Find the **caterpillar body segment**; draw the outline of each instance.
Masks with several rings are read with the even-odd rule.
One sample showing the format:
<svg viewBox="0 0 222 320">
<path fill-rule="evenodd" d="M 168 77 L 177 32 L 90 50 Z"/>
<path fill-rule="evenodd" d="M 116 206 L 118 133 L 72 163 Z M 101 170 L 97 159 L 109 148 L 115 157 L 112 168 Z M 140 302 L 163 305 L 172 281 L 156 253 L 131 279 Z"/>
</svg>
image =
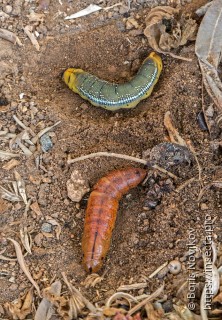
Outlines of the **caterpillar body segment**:
<svg viewBox="0 0 222 320">
<path fill-rule="evenodd" d="M 91 272 L 97 272 L 102 267 L 103 261 L 109 249 L 113 230 L 115 224 L 120 198 L 132 188 L 136 187 L 141 182 L 142 182 L 146 175 L 146 170 L 139 168 L 128 168 L 123 170 L 115 170 L 99 180 L 93 188 L 88 201 L 84 225 L 84 230 L 82 240 L 83 264 L 86 271 Z"/>
<path fill-rule="evenodd" d="M 70 68 L 65 71 L 63 75 L 63 79 L 70 89 L 81 96 L 83 99 L 88 100 L 91 104 L 113 111 L 123 108 L 133 108 L 142 100 L 150 96 L 153 89 L 159 78 L 162 68 L 162 59 L 153 51 L 144 61 L 137 73 L 130 81 L 122 84 L 117 84 L 102 80 L 95 76 L 80 69 Z"/>
</svg>

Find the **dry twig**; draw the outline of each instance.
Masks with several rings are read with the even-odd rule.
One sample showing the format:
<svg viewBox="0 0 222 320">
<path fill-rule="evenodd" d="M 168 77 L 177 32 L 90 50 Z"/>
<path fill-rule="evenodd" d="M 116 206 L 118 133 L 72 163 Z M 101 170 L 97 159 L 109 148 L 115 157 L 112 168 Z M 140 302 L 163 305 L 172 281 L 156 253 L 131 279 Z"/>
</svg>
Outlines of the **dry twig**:
<svg viewBox="0 0 222 320">
<path fill-rule="evenodd" d="M 6 238 L 12 242 L 15 248 L 17 259 L 20 266 L 22 270 L 25 274 L 29 280 L 33 285 L 36 289 L 38 293 L 39 296 L 41 297 L 40 289 L 38 285 L 32 277 L 32 276 L 25 262 L 22 252 L 21 248 L 18 242 L 13 239 L 9 238 Z"/>
<path fill-rule="evenodd" d="M 142 159 L 131 156 L 126 155 L 122 154 L 105 152 L 96 152 L 98 153 L 93 153 L 83 156 L 78 157 L 74 159 L 69 159 L 68 158 L 67 163 L 70 164 L 87 159 L 95 157 L 105 156 L 110 157 L 114 157 L 127 160 L 130 161 L 134 161 L 142 164 L 147 165 L 147 161 Z M 153 167 L 152 168 L 156 169 L 166 174 L 175 179 L 177 179 L 177 176 L 163 168 L 155 164 L 151 166 Z"/>
<path fill-rule="evenodd" d="M 139 310 L 145 305 L 147 304 L 147 302 L 151 301 L 158 297 L 162 292 L 164 288 L 164 284 L 161 286 L 153 293 L 144 300 L 132 308 L 128 313 L 129 316 L 133 314 Z"/>
</svg>

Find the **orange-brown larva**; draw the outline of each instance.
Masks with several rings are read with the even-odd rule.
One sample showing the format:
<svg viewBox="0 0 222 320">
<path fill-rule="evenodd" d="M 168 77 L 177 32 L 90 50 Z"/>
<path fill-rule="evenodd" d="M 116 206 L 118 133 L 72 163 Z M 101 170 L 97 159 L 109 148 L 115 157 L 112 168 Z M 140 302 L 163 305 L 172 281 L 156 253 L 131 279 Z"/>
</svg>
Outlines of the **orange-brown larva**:
<svg viewBox="0 0 222 320">
<path fill-rule="evenodd" d="M 84 269 L 89 272 L 97 272 L 102 267 L 103 261 L 109 249 L 113 229 L 115 224 L 119 201 L 123 195 L 127 193 L 129 189 L 136 187 L 139 183 L 143 181 L 146 175 L 146 170 L 139 168 L 129 168 L 122 170 L 117 170 L 113 171 L 106 176 L 100 179 L 93 188 L 88 201 L 86 212 L 82 242 L 83 260 Z"/>
</svg>

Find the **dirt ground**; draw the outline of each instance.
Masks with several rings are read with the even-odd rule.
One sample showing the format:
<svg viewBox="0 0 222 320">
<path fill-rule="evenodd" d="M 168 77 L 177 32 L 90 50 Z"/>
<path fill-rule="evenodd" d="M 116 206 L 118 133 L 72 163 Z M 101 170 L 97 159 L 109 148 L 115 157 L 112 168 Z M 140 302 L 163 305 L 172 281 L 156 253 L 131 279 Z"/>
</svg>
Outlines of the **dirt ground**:
<svg viewBox="0 0 222 320">
<path fill-rule="evenodd" d="M 157 1 L 132 1 L 130 12 L 127 7 L 117 7 L 74 20 L 64 20 L 64 17 L 89 5 L 90 1 L 13 1 L 0 0 L 0 11 L 13 9 L 1 23 L 1 27 L 13 31 L 23 43 L 22 48 L 0 38 L 0 54 L 1 84 L 0 130 L 18 134 L 22 129 L 13 119 L 14 114 L 37 134 L 42 129 L 62 121 L 49 133 L 54 147 L 48 152 L 43 152 L 39 144 L 29 147 L 33 155 L 26 157 L 20 148 L 11 151 L 19 154 L 19 164 L 11 170 L 0 169 L 1 185 L 7 188 L 10 181 L 14 181 L 14 169 L 19 172 L 25 184 L 28 199 L 39 204 L 41 214 L 28 209 L 26 224 L 32 239 L 32 254 L 27 254 L 25 259 L 32 275 L 34 274 L 41 289 L 45 288 L 55 279 L 61 279 L 61 271 L 65 272 L 74 285 L 92 302 L 101 305 L 120 285 L 144 281 L 156 269 L 165 262 L 183 257 L 186 251 L 189 228 L 194 228 L 197 242 L 203 240 L 205 215 L 210 214 L 214 220 L 214 237 L 216 242 L 221 242 L 221 193 L 218 189 L 208 190 L 199 205 L 197 200 L 201 187 L 198 177 L 198 168 L 195 162 L 190 166 L 184 166 L 178 171 L 179 179 L 173 182 L 176 188 L 190 178 L 196 178 L 179 192 L 174 191 L 164 195 L 160 204 L 154 210 L 143 210 L 147 188 L 141 185 L 132 190 L 121 201 L 110 250 L 99 274 L 105 273 L 103 281 L 94 287 L 86 288 L 83 283 L 87 275 L 82 266 L 81 240 L 86 206 L 89 193 L 84 196 L 80 204 L 76 204 L 68 198 L 66 184 L 73 170 L 77 169 L 89 182 L 91 187 L 111 170 L 139 165 L 125 160 L 104 157 L 84 160 L 70 165 L 66 162 L 69 154 L 72 158 L 100 151 L 114 152 L 142 158 L 144 152 L 165 141 L 167 134 L 163 121 L 165 112 L 170 111 L 180 135 L 193 143 L 202 171 L 203 185 L 221 178 L 220 156 L 213 154 L 211 136 L 199 127 L 195 116 L 202 110 L 202 80 L 192 41 L 175 52 L 193 60 L 189 62 L 162 55 L 163 71 L 152 95 L 138 105 L 135 109 L 110 112 L 91 105 L 69 90 L 60 78 L 65 69 L 72 66 L 79 67 L 105 80 L 120 82 L 126 81 L 135 73 L 145 57 L 152 51 L 143 33 L 145 16 L 152 6 L 158 5 Z M 7 238 L 12 238 L 20 242 L 20 230 L 25 207 L 24 202 L 12 202 L 0 199 L 0 251 L 5 249 L 4 256 L 15 258 L 14 246 Z M 16 261 L 0 261 L 0 304 L 13 301 L 31 285 Z M 40 51 L 36 50 L 22 30 L 27 25 L 32 25 L 39 35 Z M 61 227 L 60 238 L 56 239 L 55 226 L 43 234 L 45 223 L 51 219 L 57 220 Z M 206 1 L 184 1 L 184 10 L 192 12 Z M 165 280 L 169 301 L 174 295 L 172 289 L 173 275 L 168 274 Z M 150 286 L 139 293 L 151 293 L 163 280 L 147 280 Z M 128 16 L 134 17 L 139 22 L 139 29 L 125 27 Z M 32 11 L 42 14 L 41 21 L 31 21 L 30 15 Z M 1 150 L 9 151 L 9 140 L 1 139 Z M 115 1 L 96 1 L 102 7 L 114 5 Z M 35 165 L 40 155 L 43 159 L 39 168 Z M 171 4 L 172 1 L 159 1 L 160 4 Z M 205 104 L 211 104 L 206 93 Z M 1 317 L 8 319 L 4 312 Z"/>
</svg>

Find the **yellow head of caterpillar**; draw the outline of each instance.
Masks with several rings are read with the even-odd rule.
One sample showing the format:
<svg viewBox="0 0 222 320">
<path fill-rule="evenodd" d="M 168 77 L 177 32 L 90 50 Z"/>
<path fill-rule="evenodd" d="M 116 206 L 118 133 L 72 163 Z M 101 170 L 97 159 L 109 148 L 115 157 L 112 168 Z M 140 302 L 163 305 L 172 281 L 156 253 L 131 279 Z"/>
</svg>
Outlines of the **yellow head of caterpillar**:
<svg viewBox="0 0 222 320">
<path fill-rule="evenodd" d="M 76 80 L 77 74 L 84 72 L 82 69 L 70 68 L 68 68 L 63 74 L 63 80 L 68 86 L 68 87 L 76 93 L 78 93 L 78 91 L 76 87 Z"/>
<path fill-rule="evenodd" d="M 153 59 L 157 65 L 158 69 L 158 74 L 160 74 L 162 70 L 163 66 L 162 64 L 162 60 L 161 57 L 154 52 L 151 52 L 149 56 L 147 57 Z"/>
</svg>

